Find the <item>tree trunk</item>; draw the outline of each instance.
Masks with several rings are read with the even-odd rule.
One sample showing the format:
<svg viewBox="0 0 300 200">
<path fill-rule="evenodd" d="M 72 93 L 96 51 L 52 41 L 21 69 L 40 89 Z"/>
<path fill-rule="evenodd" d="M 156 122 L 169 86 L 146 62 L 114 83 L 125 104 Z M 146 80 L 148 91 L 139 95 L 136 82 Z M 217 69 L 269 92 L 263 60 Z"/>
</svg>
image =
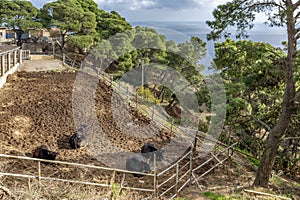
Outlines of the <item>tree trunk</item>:
<svg viewBox="0 0 300 200">
<path fill-rule="evenodd" d="M 293 15 L 294 11 L 292 5 L 292 1 L 288 0 L 288 4 L 286 12 L 287 17 L 286 22 L 287 20 L 288 45 L 288 52 L 286 62 L 285 71 L 286 85 L 282 105 L 282 110 L 281 115 L 278 122 L 270 132 L 260 164 L 256 173 L 256 177 L 254 181 L 254 186 L 258 186 L 267 187 L 269 180 L 274 164 L 280 142 L 286 131 L 290 122 L 294 107 L 295 89 L 294 71 L 295 63 L 296 55 L 297 57 L 296 40 L 295 19 Z"/>
<path fill-rule="evenodd" d="M 62 49 L 64 49 L 66 41 L 65 40 L 66 34 L 67 36 L 67 31 L 63 32 L 61 32 L 62 45 Z"/>
<path fill-rule="evenodd" d="M 159 95 L 158 94 L 158 98 L 159 100 L 161 96 L 161 100 L 160 103 L 163 103 L 165 95 L 165 90 L 166 90 L 164 86 L 163 86 L 161 91 Z"/>
<path fill-rule="evenodd" d="M 167 74 L 166 71 L 163 75 L 161 81 L 160 79 L 160 84 L 163 82 Z M 150 90 L 153 92 L 155 92 L 156 86 L 157 88 L 158 83 L 155 83 L 154 87 Z"/>
<path fill-rule="evenodd" d="M 17 46 L 22 46 L 22 44 L 21 37 L 24 32 L 24 31 L 21 30 L 17 31 L 16 30 L 14 31 L 17 35 Z"/>
</svg>

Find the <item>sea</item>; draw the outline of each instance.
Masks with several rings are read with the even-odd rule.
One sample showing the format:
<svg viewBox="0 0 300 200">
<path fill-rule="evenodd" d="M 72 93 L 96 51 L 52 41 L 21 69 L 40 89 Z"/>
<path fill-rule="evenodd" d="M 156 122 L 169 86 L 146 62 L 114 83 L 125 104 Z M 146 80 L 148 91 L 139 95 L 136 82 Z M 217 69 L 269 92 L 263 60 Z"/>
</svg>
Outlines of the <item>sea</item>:
<svg viewBox="0 0 300 200">
<path fill-rule="evenodd" d="M 130 23 L 134 26 L 149 27 L 154 28 L 161 34 L 165 35 L 168 40 L 172 40 L 178 43 L 188 41 L 190 37 L 195 36 L 200 38 L 207 43 L 207 51 L 208 55 L 214 58 L 215 54 L 214 49 L 214 42 L 221 42 L 225 39 L 221 39 L 216 41 L 207 41 L 206 36 L 212 30 L 207 26 L 205 21 L 174 21 L 170 22 L 150 21 L 135 21 Z M 248 31 L 249 38 L 244 39 L 253 41 L 270 43 L 273 47 L 283 47 L 282 42 L 287 41 L 286 29 L 283 27 L 270 27 L 266 24 L 257 22 L 252 29 Z M 228 29 L 232 34 L 234 36 L 235 30 L 233 29 Z M 237 40 L 233 37 L 231 38 Z"/>
</svg>

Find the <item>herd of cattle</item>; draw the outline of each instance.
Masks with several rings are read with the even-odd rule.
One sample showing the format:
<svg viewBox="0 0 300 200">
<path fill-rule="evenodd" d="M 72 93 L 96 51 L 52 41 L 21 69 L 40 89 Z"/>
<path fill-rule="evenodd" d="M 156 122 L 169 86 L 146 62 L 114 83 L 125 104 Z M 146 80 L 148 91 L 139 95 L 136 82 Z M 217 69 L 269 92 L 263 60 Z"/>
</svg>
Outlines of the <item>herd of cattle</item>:
<svg viewBox="0 0 300 200">
<path fill-rule="evenodd" d="M 137 154 L 126 160 L 126 170 L 131 171 L 137 172 L 148 173 L 151 171 L 150 162 L 154 162 L 154 154 L 155 156 L 157 161 L 162 161 L 163 157 L 164 150 L 156 148 L 154 144 L 150 143 L 147 143 L 142 146 L 141 151 L 141 156 Z M 84 133 L 86 128 L 86 125 L 82 125 L 70 138 L 69 140 L 69 144 L 72 149 L 76 149 L 84 147 L 87 145 L 87 139 Z M 58 152 L 51 151 L 49 147 L 46 145 L 42 145 L 40 146 L 34 150 L 33 155 L 34 159 L 35 158 L 50 160 L 55 160 L 57 155 L 58 155 Z M 136 177 L 140 177 L 143 175 L 136 174 L 132 174 Z"/>
</svg>

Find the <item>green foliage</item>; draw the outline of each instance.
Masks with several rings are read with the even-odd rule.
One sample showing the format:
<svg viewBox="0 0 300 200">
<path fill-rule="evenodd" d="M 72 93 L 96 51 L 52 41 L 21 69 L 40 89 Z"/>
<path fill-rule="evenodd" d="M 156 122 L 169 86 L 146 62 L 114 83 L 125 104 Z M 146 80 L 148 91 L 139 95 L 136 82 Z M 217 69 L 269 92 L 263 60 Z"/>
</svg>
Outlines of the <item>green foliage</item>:
<svg viewBox="0 0 300 200">
<path fill-rule="evenodd" d="M 111 190 L 112 194 L 112 199 L 115 200 L 119 198 L 119 196 L 120 184 L 116 183 L 113 183 L 111 188 L 112 192 Z"/>
<path fill-rule="evenodd" d="M 77 47 L 81 51 L 86 48 L 90 48 L 92 46 L 96 46 L 102 39 L 106 39 L 115 34 L 132 28 L 130 24 L 116 12 L 114 10 L 110 13 L 98 9 L 98 5 L 92 0 L 58 0 L 53 2 L 45 4 L 40 11 L 39 17 L 44 26 L 50 28 L 51 26 L 55 26 L 59 28 L 61 32 L 62 42 L 63 48 L 66 42 L 70 42 L 72 45 Z M 67 37 L 68 34 L 72 34 L 72 37 Z"/>
<path fill-rule="evenodd" d="M 204 132 L 204 133 L 208 132 L 208 124 L 210 123 L 206 123 L 210 121 L 208 119 L 205 123 L 205 121 L 201 121 L 200 119 L 198 126 L 198 130 Z"/>
<path fill-rule="evenodd" d="M 225 196 L 218 194 L 213 193 L 213 192 L 208 191 L 206 192 L 202 193 L 210 199 L 213 200 L 221 200 L 225 199 Z"/>
<path fill-rule="evenodd" d="M 237 133 L 241 140 L 242 148 L 255 150 L 254 155 L 261 155 L 259 151 L 263 145 L 261 140 L 267 129 L 261 122 L 268 124 L 271 127 L 275 125 L 278 119 L 284 90 L 284 74 L 283 61 L 286 55 L 282 50 L 277 49 L 266 43 L 240 40 L 238 42 L 228 39 L 224 42 L 215 44 L 216 56 L 214 60 L 217 69 L 221 71 L 221 75 L 224 79 L 226 90 L 226 95 L 228 100 L 227 107 L 226 126 L 227 124 L 231 132 Z"/>
<path fill-rule="evenodd" d="M 288 41 L 285 47 L 286 53 L 282 50 L 269 47 L 257 43 L 257 47 L 253 46 L 252 49 L 256 49 L 259 51 L 253 51 L 248 55 L 249 50 L 245 52 L 244 44 L 240 46 L 244 51 L 238 51 L 241 49 L 231 45 L 227 48 L 223 48 L 222 55 L 228 62 L 226 63 L 222 62 L 221 53 L 219 65 L 224 73 L 223 75 L 228 82 L 236 82 L 243 83 L 244 90 L 237 91 L 239 96 L 232 94 L 230 98 L 242 98 L 250 103 L 252 110 L 251 116 L 247 121 L 237 113 L 235 116 L 228 117 L 232 125 L 240 124 L 240 132 L 244 131 L 248 134 L 256 137 L 261 140 L 265 140 L 265 135 L 270 132 L 254 184 L 256 186 L 260 186 L 267 187 L 269 179 L 278 148 L 280 145 L 280 140 L 285 134 L 289 132 L 289 126 L 294 114 L 298 113 L 295 108 L 296 82 L 298 68 L 297 61 L 297 45 L 300 31 L 298 27 L 299 6 L 299 2 L 287 1 L 261 0 L 248 1 L 240 0 L 233 0 L 225 4 L 219 6 L 213 11 L 214 21 L 206 21 L 212 30 L 206 38 L 215 40 L 222 37 L 228 38 L 230 35 L 229 28 L 232 26 L 236 27 L 236 38 L 247 37 L 246 29 L 252 29 L 256 13 L 265 13 L 268 18 L 268 24 L 271 26 L 285 26 L 287 31 L 287 37 Z M 228 56 L 224 55 L 229 52 Z M 255 125 L 252 120 L 256 121 Z"/>
<path fill-rule="evenodd" d="M 159 101 L 154 95 L 149 88 L 141 87 L 140 86 L 137 90 L 137 94 L 140 96 L 144 97 L 148 102 L 156 104 L 159 104 Z"/>
<path fill-rule="evenodd" d="M 213 11 L 214 21 L 206 21 L 207 25 L 213 30 L 206 36 L 210 40 L 215 40 L 223 37 L 227 38 L 231 36 L 231 33 L 227 30 L 230 30 L 229 27 L 236 27 L 236 38 L 247 38 L 248 36 L 246 30 L 253 28 L 256 13 L 264 13 L 268 18 L 268 22 L 270 26 L 282 26 L 285 22 L 286 18 L 284 10 L 279 4 L 276 4 L 274 0 L 263 0 L 265 1 L 257 0 L 250 1 L 240 0 L 233 0 L 230 2 L 225 3 L 227 4 L 220 5 Z"/>
<path fill-rule="evenodd" d="M 99 10 L 97 13 L 96 17 L 97 19 L 97 24 L 96 31 L 102 35 L 100 36 L 104 39 L 108 39 L 111 36 L 117 34 L 115 33 L 120 33 L 125 31 L 126 30 L 132 29 L 132 26 L 123 18 L 115 11 L 113 11 L 110 13 L 107 12 L 103 10 Z"/>
<path fill-rule="evenodd" d="M 70 45 L 73 45 L 81 50 L 85 49 L 86 48 L 90 48 L 93 44 L 94 39 L 93 36 L 89 35 L 72 35 L 68 37 L 68 42 L 69 40 Z"/>
<path fill-rule="evenodd" d="M 186 87 L 192 86 L 196 89 L 203 81 L 203 76 L 199 73 L 199 69 L 203 69 L 203 66 L 198 64 L 199 60 L 204 56 L 206 51 L 205 46 L 206 44 L 200 39 L 192 36 L 191 41 L 178 44 L 172 41 L 166 41 L 165 36 L 158 34 L 155 29 L 142 27 L 137 27 L 134 29 L 126 32 L 117 34 L 109 41 L 114 53 L 121 56 L 114 60 L 107 71 L 114 73 L 117 72 L 118 74 L 122 72 L 124 73 L 142 64 L 146 65 L 151 62 L 154 63 L 162 64 L 162 66 L 169 66 L 176 70 L 180 74 L 191 84 Z M 172 45 L 172 51 L 166 48 L 171 48 Z"/>
<path fill-rule="evenodd" d="M 61 33 L 62 41 L 62 46 L 64 47 L 67 38 L 66 38 L 68 34 L 72 34 L 73 38 L 71 38 L 72 44 L 75 45 L 81 49 L 88 47 L 87 41 L 91 41 L 91 35 L 95 34 L 96 22 L 96 18 L 95 13 L 91 12 L 85 3 L 81 1 L 73 0 L 69 0 L 65 1 L 61 0 L 57 0 L 57 1 L 45 4 L 41 10 L 39 16 L 44 26 L 50 28 L 51 26 L 55 26 L 59 28 Z M 77 38 L 77 36 L 81 36 Z"/>
<path fill-rule="evenodd" d="M 1 0 L 0 3 L 0 24 L 5 23 L 8 27 L 13 29 L 18 35 L 18 44 L 21 45 L 21 43 L 20 39 L 22 34 L 28 31 L 28 28 L 41 28 L 41 24 L 39 22 L 35 21 L 35 19 L 38 13 L 38 9 L 33 6 L 31 2 L 27 1 L 15 0 Z"/>
<path fill-rule="evenodd" d="M 241 149 L 237 147 L 235 150 L 240 152 L 247 156 L 247 158 L 251 161 L 254 166 L 259 166 L 260 162 L 260 160 L 256 159 L 250 154 L 248 150 L 244 149 Z"/>
</svg>

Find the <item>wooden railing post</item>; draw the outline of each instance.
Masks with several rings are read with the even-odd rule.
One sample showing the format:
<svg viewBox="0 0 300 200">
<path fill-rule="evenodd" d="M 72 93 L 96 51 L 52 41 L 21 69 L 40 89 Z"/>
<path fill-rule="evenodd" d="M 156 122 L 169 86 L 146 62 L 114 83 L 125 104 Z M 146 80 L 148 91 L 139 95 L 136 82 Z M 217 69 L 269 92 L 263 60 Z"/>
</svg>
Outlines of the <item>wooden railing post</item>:
<svg viewBox="0 0 300 200">
<path fill-rule="evenodd" d="M 154 116 L 154 107 L 153 105 L 152 110 L 151 120 L 153 120 Z"/>
<path fill-rule="evenodd" d="M 126 101 L 128 104 L 129 100 L 129 87 L 127 85 L 126 94 Z"/>
<path fill-rule="evenodd" d="M 189 185 L 191 185 L 192 181 L 192 177 L 193 163 L 193 153 L 194 149 L 192 146 L 192 149 L 190 151 L 190 165 L 189 172 L 190 170 L 189 175 Z"/>
<path fill-rule="evenodd" d="M 66 58 L 65 60 L 65 54 L 63 53 L 62 57 L 62 61 L 65 65 Z"/>
<path fill-rule="evenodd" d="M 5 56 L 3 55 L 1 55 L 1 76 L 3 76 L 5 72 Z"/>
<path fill-rule="evenodd" d="M 173 131 L 174 119 L 173 121 L 172 119 L 171 126 L 171 134 Z"/>
<path fill-rule="evenodd" d="M 179 162 L 177 162 L 176 167 L 176 182 L 175 189 L 176 191 L 175 192 L 177 198 L 178 196 L 178 191 L 179 177 Z"/>
<path fill-rule="evenodd" d="M 38 181 L 40 185 L 41 183 L 41 163 L 42 162 L 38 161 Z"/>
<path fill-rule="evenodd" d="M 137 91 L 135 94 L 135 98 L 136 108 L 137 110 L 138 104 L 137 106 L 138 102 Z"/>
<path fill-rule="evenodd" d="M 23 62 L 22 57 L 22 49 L 20 49 L 19 48 L 18 53 L 19 51 L 18 58 L 20 65 L 23 63 L 22 60 Z"/>
<path fill-rule="evenodd" d="M 111 74 L 110 86 L 112 87 L 113 79 L 113 74 Z"/>
<path fill-rule="evenodd" d="M 194 140 L 194 143 L 192 152 L 195 153 L 196 152 L 197 144 L 197 133 Z"/>
<path fill-rule="evenodd" d="M 11 63 L 10 55 L 10 51 L 7 55 L 7 68 L 5 72 L 8 72 L 6 71 L 10 70 L 10 61 Z"/>
<path fill-rule="evenodd" d="M 158 191 L 157 184 L 158 186 L 157 177 L 157 159 L 156 161 L 157 157 L 156 159 L 156 154 L 152 154 L 154 155 L 154 184 L 153 182 L 154 186 L 154 198 L 157 199 L 158 197 L 158 193 L 157 189 Z"/>
<path fill-rule="evenodd" d="M 14 50 L 13 53 L 13 65 L 14 67 L 17 63 L 17 55 L 16 57 L 17 50 Z"/>
<path fill-rule="evenodd" d="M 115 182 L 116 171 L 114 170 L 113 169 L 112 179 L 111 177 L 110 186 L 111 190 L 110 199 L 114 199 L 115 198 L 114 195 L 114 189 L 113 191 Z"/>
<path fill-rule="evenodd" d="M 116 171 L 114 169 L 113 172 L 111 182 L 111 186 L 112 188 L 115 182 Z"/>
</svg>

